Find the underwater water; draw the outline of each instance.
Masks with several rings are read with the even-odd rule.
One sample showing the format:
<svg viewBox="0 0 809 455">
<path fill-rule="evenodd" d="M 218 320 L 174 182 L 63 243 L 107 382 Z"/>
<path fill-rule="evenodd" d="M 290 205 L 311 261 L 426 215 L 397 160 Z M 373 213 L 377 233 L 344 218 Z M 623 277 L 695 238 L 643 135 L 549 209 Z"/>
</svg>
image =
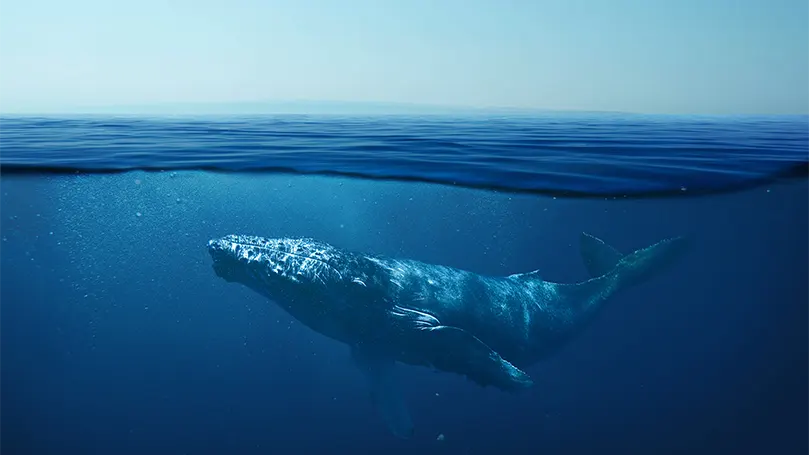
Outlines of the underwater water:
<svg viewBox="0 0 809 455">
<path fill-rule="evenodd" d="M 711 166 L 652 166 L 663 152 L 653 146 L 677 141 L 662 137 L 611 163 L 614 170 L 635 162 L 625 173 L 556 172 L 571 177 L 541 183 L 547 194 L 519 192 L 526 183 L 542 180 L 542 160 L 529 160 L 523 180 L 496 173 L 498 164 L 515 158 L 506 145 L 510 129 L 491 128 L 487 138 L 498 153 L 469 152 L 462 160 L 471 166 L 455 168 L 452 155 L 428 152 L 433 136 L 458 134 L 447 119 L 410 131 L 418 139 L 391 154 L 406 160 L 412 150 L 418 165 L 400 167 L 342 147 L 313 161 L 337 175 L 358 162 L 368 174 L 403 168 L 412 180 L 433 180 L 430 169 L 445 170 L 446 182 L 387 181 L 340 176 L 226 172 L 196 169 L 212 162 L 251 162 L 249 152 L 265 166 L 273 159 L 239 143 L 238 134 L 220 138 L 211 129 L 167 158 L 155 152 L 160 134 L 130 126 L 127 150 L 103 147 L 121 140 L 118 130 L 88 129 L 100 151 L 80 139 L 72 129 L 14 128 L 0 121 L 0 347 L 0 439 L 3 454 L 78 453 L 86 454 L 355 453 L 420 454 L 559 453 L 807 453 L 807 306 L 809 186 L 805 177 L 769 181 L 768 176 L 805 163 L 806 130 L 795 127 L 789 139 L 737 141 L 726 157 L 743 149 L 757 159 L 733 161 L 724 169 L 704 144 L 720 142 L 709 123 L 683 156 Z M 313 237 L 344 249 L 445 265 L 493 277 L 538 270 L 544 280 L 571 284 L 589 279 L 579 247 L 580 232 L 591 233 L 626 254 L 670 237 L 688 236 L 691 248 L 665 271 L 610 299 L 581 333 L 547 359 L 524 368 L 535 384 L 515 394 L 477 385 L 459 375 L 400 364 L 397 372 L 416 430 L 410 440 L 393 437 L 375 410 L 365 381 L 345 345 L 318 334 L 254 291 L 216 276 L 206 242 L 228 234 Z M 684 180 L 713 191 L 754 180 L 765 183 L 734 191 L 690 197 L 643 197 L 645 189 L 672 190 Z M 633 135 L 617 123 L 587 140 L 596 144 L 629 143 Z M 311 125 L 309 148 L 327 150 L 332 139 Z M 278 167 L 310 166 L 305 154 L 289 153 Z M 576 144 L 579 129 L 559 127 L 566 142 Z M 637 188 L 634 198 L 605 197 L 626 188 Z M 602 197 L 572 198 L 553 196 L 572 190 Z M 467 188 L 482 178 L 500 190 Z M 746 126 L 747 135 L 761 137 L 772 123 L 756 130 Z M 609 148 L 590 162 L 611 162 Z M 82 168 L 82 172 L 45 172 L 64 166 Z M 12 172 L 26 156 L 26 172 Z"/>
</svg>

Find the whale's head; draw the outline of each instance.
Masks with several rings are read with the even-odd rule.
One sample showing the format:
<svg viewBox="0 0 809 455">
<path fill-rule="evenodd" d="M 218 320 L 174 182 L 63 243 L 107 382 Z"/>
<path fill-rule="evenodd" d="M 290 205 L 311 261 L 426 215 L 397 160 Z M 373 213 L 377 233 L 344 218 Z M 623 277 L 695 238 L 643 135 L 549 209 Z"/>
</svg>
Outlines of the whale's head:
<svg viewBox="0 0 809 455">
<path fill-rule="evenodd" d="M 212 259 L 215 273 L 226 281 L 240 283 L 276 302 L 306 324 L 315 318 L 346 312 L 346 307 L 373 299 L 375 294 L 380 292 L 379 280 L 375 278 L 377 265 L 364 256 L 339 249 L 321 241 L 305 238 L 269 238 L 241 235 L 229 235 L 208 241 L 207 249 Z"/>
<path fill-rule="evenodd" d="M 269 286 L 296 285 L 303 287 L 329 287 L 338 285 L 344 280 L 343 273 L 352 274 L 352 255 L 323 242 L 306 238 L 267 238 L 243 235 L 229 235 L 208 241 L 208 250 L 213 260 L 213 267 L 216 274 L 227 281 L 241 283 L 252 287 L 257 284 L 263 289 Z"/>
</svg>

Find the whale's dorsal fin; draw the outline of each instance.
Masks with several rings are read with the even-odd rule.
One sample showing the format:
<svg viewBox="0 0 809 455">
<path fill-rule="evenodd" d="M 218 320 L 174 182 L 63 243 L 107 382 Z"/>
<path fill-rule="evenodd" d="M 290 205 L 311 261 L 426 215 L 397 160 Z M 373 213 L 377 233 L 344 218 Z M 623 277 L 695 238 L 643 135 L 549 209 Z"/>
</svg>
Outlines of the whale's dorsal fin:
<svg viewBox="0 0 809 455">
<path fill-rule="evenodd" d="M 541 280 L 540 270 L 536 270 L 529 272 L 512 274 L 507 276 L 507 278 L 514 279 L 524 279 Z"/>
<path fill-rule="evenodd" d="M 370 349 L 364 349 L 354 345 L 351 349 L 351 356 L 354 362 L 363 373 L 368 381 L 372 401 L 383 420 L 393 434 L 404 439 L 412 438 L 414 432 L 414 426 L 402 392 L 395 375 L 395 362 L 393 358 L 377 353 Z"/>
</svg>

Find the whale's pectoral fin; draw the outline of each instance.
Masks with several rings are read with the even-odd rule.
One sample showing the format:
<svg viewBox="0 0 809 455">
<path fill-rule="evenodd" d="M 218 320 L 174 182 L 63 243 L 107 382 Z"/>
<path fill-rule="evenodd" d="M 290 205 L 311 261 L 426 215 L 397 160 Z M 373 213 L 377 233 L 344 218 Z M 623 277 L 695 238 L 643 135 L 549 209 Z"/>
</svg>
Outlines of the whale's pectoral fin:
<svg viewBox="0 0 809 455">
<path fill-rule="evenodd" d="M 351 350 L 352 358 L 354 362 L 367 378 L 373 403 L 380 415 L 391 432 L 398 437 L 406 439 L 412 437 L 414 433 L 414 426 L 402 392 L 395 375 L 395 362 L 392 358 L 354 346 Z"/>
<path fill-rule="evenodd" d="M 471 380 L 482 386 L 491 385 L 507 391 L 513 391 L 529 387 L 534 383 L 527 374 L 503 358 L 475 336 L 459 328 L 446 326 L 436 326 L 422 329 L 425 339 L 433 347 L 430 359 L 433 366 L 441 370 L 455 372 L 466 376 Z"/>
<path fill-rule="evenodd" d="M 592 277 L 599 277 L 608 273 L 615 269 L 619 262 L 624 256 L 613 247 L 596 237 L 586 233 L 581 233 L 580 240 L 580 247 L 581 255 L 588 273 Z"/>
</svg>

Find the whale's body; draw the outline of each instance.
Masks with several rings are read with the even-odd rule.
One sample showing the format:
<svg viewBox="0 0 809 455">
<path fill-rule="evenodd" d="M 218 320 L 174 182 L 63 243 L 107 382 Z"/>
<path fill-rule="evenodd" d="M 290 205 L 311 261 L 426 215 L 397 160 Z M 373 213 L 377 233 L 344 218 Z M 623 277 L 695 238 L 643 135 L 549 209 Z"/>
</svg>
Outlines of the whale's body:
<svg viewBox="0 0 809 455">
<path fill-rule="evenodd" d="M 305 238 L 267 238 L 233 234 L 208 242 L 216 274 L 226 280 L 243 284 L 277 303 L 295 318 L 315 331 L 350 346 L 354 359 L 370 380 L 373 398 L 391 430 L 399 436 L 409 437 L 414 429 L 392 373 L 395 361 L 461 374 L 483 386 L 491 385 L 504 390 L 517 390 L 533 384 L 523 369 L 552 353 L 585 327 L 606 300 L 620 290 L 645 280 L 671 262 L 684 248 L 683 238 L 669 239 L 625 256 L 595 237 L 582 233 L 581 242 L 582 255 L 592 278 L 576 284 L 555 283 L 542 280 L 537 272 L 498 277 L 481 275 L 445 266 L 343 250 L 323 242 Z"/>
</svg>

